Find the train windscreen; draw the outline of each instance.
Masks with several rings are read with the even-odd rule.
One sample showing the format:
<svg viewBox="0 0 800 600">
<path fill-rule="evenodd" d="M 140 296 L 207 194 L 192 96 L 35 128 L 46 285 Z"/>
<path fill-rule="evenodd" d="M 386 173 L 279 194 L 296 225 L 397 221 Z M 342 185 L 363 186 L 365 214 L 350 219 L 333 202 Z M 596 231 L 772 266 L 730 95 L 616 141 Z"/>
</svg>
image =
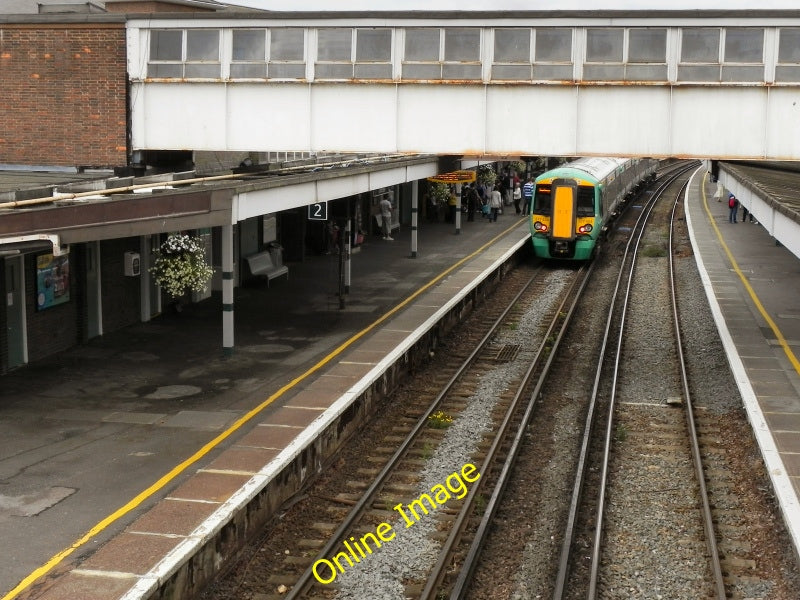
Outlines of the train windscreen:
<svg viewBox="0 0 800 600">
<path fill-rule="evenodd" d="M 533 203 L 532 213 L 545 214 L 550 215 L 552 203 L 551 194 L 551 188 L 550 184 L 541 184 L 536 187 Z"/>
<path fill-rule="evenodd" d="M 578 186 L 576 214 L 580 217 L 587 217 L 595 215 L 595 190 L 594 186 L 586 186 L 582 185 Z"/>
</svg>

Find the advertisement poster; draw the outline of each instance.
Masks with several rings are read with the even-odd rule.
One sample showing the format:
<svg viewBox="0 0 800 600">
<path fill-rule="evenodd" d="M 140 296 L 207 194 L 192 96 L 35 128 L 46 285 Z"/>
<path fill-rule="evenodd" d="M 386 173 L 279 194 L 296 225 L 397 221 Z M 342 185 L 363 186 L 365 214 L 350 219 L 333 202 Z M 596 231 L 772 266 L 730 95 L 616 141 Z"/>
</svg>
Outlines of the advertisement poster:
<svg viewBox="0 0 800 600">
<path fill-rule="evenodd" d="M 37 309 L 41 310 L 70 301 L 69 289 L 69 255 L 55 257 L 51 254 L 37 256 Z"/>
</svg>

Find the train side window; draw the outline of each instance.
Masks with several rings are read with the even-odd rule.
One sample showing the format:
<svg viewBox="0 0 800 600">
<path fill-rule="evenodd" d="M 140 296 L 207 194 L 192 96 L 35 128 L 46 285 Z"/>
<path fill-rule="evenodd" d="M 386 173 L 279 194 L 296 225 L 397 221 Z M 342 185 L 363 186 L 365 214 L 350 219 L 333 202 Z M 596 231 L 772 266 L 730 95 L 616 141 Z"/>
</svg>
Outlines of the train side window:
<svg viewBox="0 0 800 600">
<path fill-rule="evenodd" d="M 577 199 L 577 205 L 576 212 L 577 216 L 581 216 L 586 217 L 595 215 L 595 188 L 592 186 L 578 186 Z"/>
</svg>

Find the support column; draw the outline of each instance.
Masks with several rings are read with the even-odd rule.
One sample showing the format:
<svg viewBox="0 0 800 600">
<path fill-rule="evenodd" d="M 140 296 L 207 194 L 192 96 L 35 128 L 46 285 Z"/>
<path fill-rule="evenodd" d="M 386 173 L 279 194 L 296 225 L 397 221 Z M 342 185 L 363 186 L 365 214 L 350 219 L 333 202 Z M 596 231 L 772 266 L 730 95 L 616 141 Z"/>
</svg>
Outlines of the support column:
<svg viewBox="0 0 800 600">
<path fill-rule="evenodd" d="M 346 222 L 345 233 L 345 277 L 344 288 L 345 294 L 349 294 L 351 281 L 351 265 L 352 255 L 351 251 L 352 235 L 352 228 L 351 224 L 352 220 L 349 216 Z M 349 212 L 349 204 L 348 206 L 348 214 Z"/>
<path fill-rule="evenodd" d="M 412 205 L 411 210 L 411 258 L 417 258 L 418 243 L 418 239 L 419 193 L 419 182 L 415 180 L 411 184 L 411 201 Z"/>
<path fill-rule="evenodd" d="M 234 346 L 234 284 L 233 261 L 233 224 L 222 225 L 221 245 L 222 255 L 222 288 L 223 332 L 223 356 L 232 356 Z"/>
<path fill-rule="evenodd" d="M 456 203 L 455 226 L 455 233 L 456 235 L 460 234 L 461 226 L 461 188 L 461 184 L 455 186 L 456 188 Z"/>
<path fill-rule="evenodd" d="M 150 304 L 151 292 L 151 277 L 149 271 L 151 267 L 151 235 L 144 235 L 140 237 L 140 318 L 141 322 L 147 322 L 151 320 L 152 309 Z"/>
</svg>

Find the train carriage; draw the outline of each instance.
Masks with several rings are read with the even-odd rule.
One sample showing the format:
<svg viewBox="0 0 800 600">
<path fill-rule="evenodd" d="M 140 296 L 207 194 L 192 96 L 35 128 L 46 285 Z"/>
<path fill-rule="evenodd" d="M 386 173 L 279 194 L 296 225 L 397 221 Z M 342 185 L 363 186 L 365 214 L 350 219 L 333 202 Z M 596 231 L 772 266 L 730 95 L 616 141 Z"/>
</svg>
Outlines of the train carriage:
<svg viewBox="0 0 800 600">
<path fill-rule="evenodd" d="M 534 182 L 534 193 L 530 221 L 531 236 L 535 254 L 540 257 L 576 260 L 588 260 L 593 256 L 598 240 L 630 192 L 654 175 L 657 161 L 649 159 L 582 158 L 539 175 Z"/>
</svg>

